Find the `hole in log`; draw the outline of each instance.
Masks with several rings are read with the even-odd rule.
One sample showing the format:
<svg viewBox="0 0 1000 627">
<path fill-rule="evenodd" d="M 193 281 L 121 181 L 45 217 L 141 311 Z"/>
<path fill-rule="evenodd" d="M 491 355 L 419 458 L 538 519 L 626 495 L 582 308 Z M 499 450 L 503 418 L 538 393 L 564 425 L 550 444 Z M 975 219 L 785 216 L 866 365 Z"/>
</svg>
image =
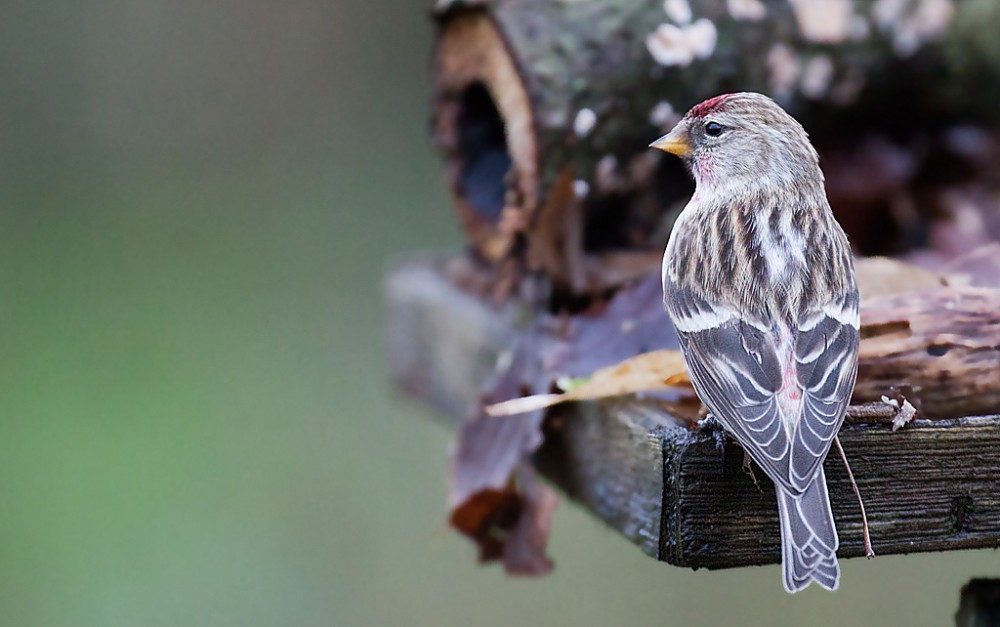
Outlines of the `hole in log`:
<svg viewBox="0 0 1000 627">
<path fill-rule="evenodd" d="M 496 222 L 504 206 L 506 176 L 511 167 L 512 160 L 508 151 L 502 119 L 486 88 L 480 83 L 474 83 L 463 92 L 458 119 L 458 148 L 460 163 L 460 173 L 458 179 L 459 193 L 465 198 L 476 213 L 491 222 Z"/>
<path fill-rule="evenodd" d="M 931 344 L 927 349 L 927 353 L 932 356 L 936 357 L 945 355 L 949 350 L 949 346 L 942 344 Z"/>
<path fill-rule="evenodd" d="M 973 501 L 971 497 L 967 496 L 961 496 L 954 499 L 954 527 L 957 532 L 969 531 L 969 524 L 970 510 L 972 509 Z"/>
</svg>

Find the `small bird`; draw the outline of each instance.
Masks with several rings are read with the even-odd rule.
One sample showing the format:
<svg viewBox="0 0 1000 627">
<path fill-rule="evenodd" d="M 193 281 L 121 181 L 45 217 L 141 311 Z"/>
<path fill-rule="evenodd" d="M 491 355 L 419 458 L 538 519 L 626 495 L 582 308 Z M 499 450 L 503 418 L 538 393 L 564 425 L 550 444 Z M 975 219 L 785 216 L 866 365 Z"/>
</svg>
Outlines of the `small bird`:
<svg viewBox="0 0 1000 627">
<path fill-rule="evenodd" d="M 838 588 L 840 575 L 836 554 L 839 544 L 822 465 L 843 420 L 856 380 L 859 339 L 859 301 L 850 246 L 829 205 L 817 154 L 802 126 L 770 98 L 756 93 L 733 93 L 712 98 L 693 107 L 671 132 L 650 145 L 682 157 L 696 181 L 695 193 L 676 221 L 667 245 L 662 268 L 665 307 L 676 328 L 695 390 L 708 409 L 776 485 L 781 530 L 783 583 L 787 592 L 797 592 L 814 581 L 830 591 Z"/>
</svg>

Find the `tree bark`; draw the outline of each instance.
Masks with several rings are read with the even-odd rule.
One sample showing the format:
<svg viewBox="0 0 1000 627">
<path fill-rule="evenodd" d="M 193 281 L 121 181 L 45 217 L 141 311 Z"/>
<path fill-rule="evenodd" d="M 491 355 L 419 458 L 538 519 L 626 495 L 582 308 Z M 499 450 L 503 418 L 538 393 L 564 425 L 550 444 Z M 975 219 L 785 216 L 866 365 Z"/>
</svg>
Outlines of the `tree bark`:
<svg viewBox="0 0 1000 627">
<path fill-rule="evenodd" d="M 939 288 L 862 303 L 862 338 L 857 379 L 853 402 L 877 401 L 891 390 L 899 391 L 916 406 L 921 417 L 952 418 L 1000 411 L 1000 290 L 981 288 Z"/>
<path fill-rule="evenodd" d="M 514 257 L 577 293 L 600 284 L 587 259 L 612 251 L 645 249 L 667 205 L 686 197 L 691 187 L 676 160 L 660 163 L 661 156 L 645 147 L 700 99 L 728 91 L 754 90 L 772 95 L 802 121 L 817 140 L 844 138 L 844 129 L 868 125 L 887 132 L 996 118 L 1000 112 L 995 91 L 980 89 L 1000 78 L 1000 43 L 990 34 L 1000 12 L 993 0 L 922 0 L 900 4 L 898 10 L 874 0 L 833 0 L 822 3 L 797 0 L 702 0 L 663 2 L 659 0 L 588 2 L 496 0 L 440 2 L 436 12 L 440 26 L 434 58 L 435 137 L 447 158 L 451 188 L 459 215 L 474 250 L 493 265 Z"/>
</svg>

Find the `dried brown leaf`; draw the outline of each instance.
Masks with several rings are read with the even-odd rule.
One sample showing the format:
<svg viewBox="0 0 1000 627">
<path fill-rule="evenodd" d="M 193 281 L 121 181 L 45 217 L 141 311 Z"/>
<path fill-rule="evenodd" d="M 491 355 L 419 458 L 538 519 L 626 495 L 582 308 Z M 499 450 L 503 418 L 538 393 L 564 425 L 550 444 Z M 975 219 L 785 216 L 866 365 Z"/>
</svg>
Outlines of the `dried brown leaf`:
<svg viewBox="0 0 1000 627">
<path fill-rule="evenodd" d="M 485 407 L 490 416 L 505 416 L 547 408 L 564 402 L 599 399 L 637 393 L 661 390 L 671 387 L 692 387 L 681 351 L 672 350 L 659 350 L 641 354 L 614 365 L 597 370 L 587 381 L 562 394 L 545 394 L 514 399 Z"/>
<path fill-rule="evenodd" d="M 449 521 L 454 528 L 474 541 L 478 545 L 480 562 L 502 559 L 506 570 L 513 574 L 542 574 L 552 568 L 544 549 L 554 496 L 535 484 L 529 457 L 542 442 L 541 411 L 530 412 L 502 420 L 489 419 L 482 408 L 486 403 L 520 393 L 522 386 L 521 377 L 538 379 L 537 356 L 522 345 L 494 376 L 480 404 L 476 406 L 460 429 L 452 459 Z M 516 542 L 517 550 L 510 547 L 511 542 Z"/>
<path fill-rule="evenodd" d="M 636 363 L 643 367 L 615 373 L 622 364 L 606 367 L 650 350 L 677 347 L 676 335 L 662 307 L 658 275 L 652 274 L 637 283 L 620 289 L 611 299 L 575 316 L 538 315 L 492 380 L 486 385 L 481 399 L 459 431 L 452 459 L 449 519 L 453 527 L 477 543 L 482 561 L 501 560 L 508 574 L 537 575 L 550 571 L 552 565 L 545 551 L 552 511 L 556 503 L 555 495 L 536 480 L 529 458 L 542 442 L 542 405 L 523 407 L 520 414 L 499 420 L 486 415 L 485 406 L 499 401 L 547 391 L 560 376 L 579 377 L 604 369 L 611 378 L 610 389 L 622 393 L 651 384 L 663 387 L 663 380 L 671 375 L 675 384 L 683 383 L 683 362 L 674 361 L 640 357 Z M 534 402 L 521 397 L 516 402 Z"/>
<path fill-rule="evenodd" d="M 509 530 L 515 525 L 524 508 L 523 499 L 513 490 L 486 488 L 474 493 L 455 507 L 451 512 L 449 519 L 450 524 L 457 530 L 475 541 L 479 549 L 479 562 L 490 562 L 503 556 L 504 544 L 500 538 Z"/>
<path fill-rule="evenodd" d="M 506 571 L 511 574 L 523 576 L 538 576 L 547 574 L 553 569 L 553 564 L 546 552 L 546 548 L 551 526 L 552 516 L 559 499 L 551 489 L 537 480 L 531 467 L 525 465 L 520 473 L 524 507 L 504 544 L 502 558 Z"/>
</svg>

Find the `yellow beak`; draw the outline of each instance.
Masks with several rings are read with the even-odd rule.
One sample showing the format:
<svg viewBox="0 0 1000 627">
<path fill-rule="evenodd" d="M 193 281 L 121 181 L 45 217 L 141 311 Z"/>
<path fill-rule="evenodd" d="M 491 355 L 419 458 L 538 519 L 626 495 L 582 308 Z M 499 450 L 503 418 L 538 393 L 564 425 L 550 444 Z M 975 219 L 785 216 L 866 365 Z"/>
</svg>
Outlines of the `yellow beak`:
<svg viewBox="0 0 1000 627">
<path fill-rule="evenodd" d="M 648 147 L 656 148 L 681 157 L 689 155 L 691 151 L 691 147 L 683 133 L 679 133 L 676 127 L 673 131 L 651 143 Z"/>
</svg>

